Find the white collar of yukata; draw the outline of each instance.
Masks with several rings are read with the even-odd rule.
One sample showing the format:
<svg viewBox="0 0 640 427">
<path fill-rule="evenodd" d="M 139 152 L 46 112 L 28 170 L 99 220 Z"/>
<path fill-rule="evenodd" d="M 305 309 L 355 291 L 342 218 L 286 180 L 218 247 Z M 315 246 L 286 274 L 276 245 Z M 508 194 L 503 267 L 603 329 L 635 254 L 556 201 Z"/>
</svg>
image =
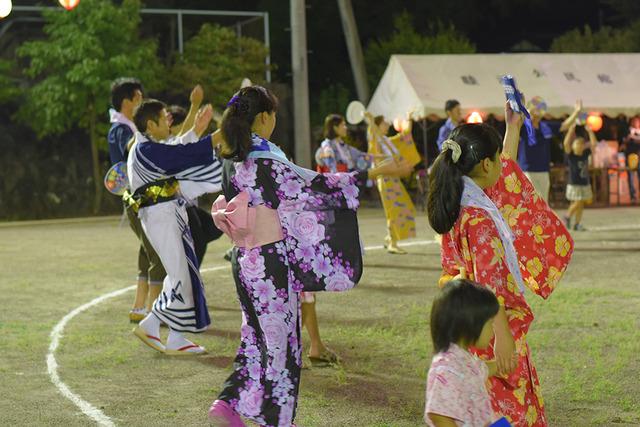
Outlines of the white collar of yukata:
<svg viewBox="0 0 640 427">
<path fill-rule="evenodd" d="M 252 158 L 254 159 L 261 158 L 274 160 L 282 163 L 286 165 L 302 179 L 308 184 L 318 175 L 318 173 L 294 164 L 287 158 L 285 153 L 275 144 L 253 133 L 252 137 L 254 146 L 260 146 L 266 143 L 266 149 L 253 150 L 248 153 L 247 158 Z"/>
<path fill-rule="evenodd" d="M 135 133 L 138 131 L 134 123 L 121 113 L 112 108 L 109 109 L 110 121 L 112 123 L 116 123 L 123 124 L 129 127 L 132 132 Z"/>
</svg>

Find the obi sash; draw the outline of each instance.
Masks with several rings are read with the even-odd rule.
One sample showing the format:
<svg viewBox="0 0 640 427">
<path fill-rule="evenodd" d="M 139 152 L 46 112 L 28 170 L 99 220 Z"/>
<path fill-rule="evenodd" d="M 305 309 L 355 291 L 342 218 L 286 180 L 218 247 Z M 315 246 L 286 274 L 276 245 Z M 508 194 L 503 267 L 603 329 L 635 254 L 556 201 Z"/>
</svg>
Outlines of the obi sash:
<svg viewBox="0 0 640 427">
<path fill-rule="evenodd" d="M 146 207 L 176 199 L 179 192 L 179 182 L 174 178 L 170 178 L 164 180 L 156 181 L 145 185 L 139 188 L 132 194 L 127 189 L 123 196 L 123 200 L 137 213 L 140 208 Z"/>
<path fill-rule="evenodd" d="M 223 194 L 218 197 L 212 207 L 212 215 L 215 225 L 222 231 L 231 238 L 235 246 L 248 249 L 262 246 L 280 241 L 284 239 L 281 222 L 277 211 L 262 205 L 254 207 L 249 207 L 249 193 L 242 191 L 228 202 Z"/>
</svg>

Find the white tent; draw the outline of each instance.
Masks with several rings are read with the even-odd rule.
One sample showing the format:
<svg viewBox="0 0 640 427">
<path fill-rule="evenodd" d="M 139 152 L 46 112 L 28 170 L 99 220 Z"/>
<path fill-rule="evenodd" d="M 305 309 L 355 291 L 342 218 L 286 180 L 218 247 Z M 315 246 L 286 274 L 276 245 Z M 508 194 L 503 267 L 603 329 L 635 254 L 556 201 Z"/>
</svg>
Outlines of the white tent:
<svg viewBox="0 0 640 427">
<path fill-rule="evenodd" d="M 444 118 L 444 105 L 447 99 L 458 99 L 465 112 L 478 111 L 482 114 L 503 115 L 505 99 L 499 76 L 509 73 L 515 77 L 518 87 L 528 97 L 539 95 L 547 102 L 549 114 L 556 116 L 571 112 L 576 99 L 582 99 L 586 110 L 599 112 L 612 116 L 620 114 L 631 115 L 640 113 L 640 54 L 448 54 L 444 55 L 393 55 L 383 76 L 368 106 L 368 110 L 375 115 L 382 114 L 389 120 L 405 116 L 410 109 L 424 115 L 434 114 Z"/>
</svg>

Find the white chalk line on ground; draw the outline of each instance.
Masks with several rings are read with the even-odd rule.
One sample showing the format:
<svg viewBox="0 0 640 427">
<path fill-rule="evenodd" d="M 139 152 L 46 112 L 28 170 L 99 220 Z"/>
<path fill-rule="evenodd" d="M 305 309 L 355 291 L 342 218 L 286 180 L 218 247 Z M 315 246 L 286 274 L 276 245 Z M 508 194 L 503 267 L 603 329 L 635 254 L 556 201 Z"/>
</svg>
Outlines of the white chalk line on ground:
<svg viewBox="0 0 640 427">
<path fill-rule="evenodd" d="M 73 310 L 66 315 L 55 325 L 50 334 L 50 342 L 49 351 L 46 357 L 48 372 L 51 381 L 64 397 L 68 399 L 83 412 L 87 416 L 96 422 L 99 426 L 111 427 L 115 426 L 111 418 L 105 415 L 102 411 L 83 399 L 75 393 L 73 393 L 65 383 L 61 381 L 58 372 L 58 366 L 55 356 L 55 352 L 59 346 L 65 327 L 69 321 L 79 314 L 103 302 L 121 295 L 136 288 L 136 286 L 130 286 L 100 296 L 85 304 Z M 590 228 L 589 231 L 612 231 L 619 230 L 636 229 L 640 230 L 640 225 L 634 224 L 625 225 L 597 227 Z M 422 240 L 403 243 L 402 247 L 408 246 L 429 245 L 437 244 L 436 240 Z M 227 269 L 229 265 L 217 266 L 200 269 L 201 273 Z M 381 245 L 370 246 L 365 247 L 365 251 L 381 250 L 385 247 Z"/>
<path fill-rule="evenodd" d="M 50 342 L 49 351 L 46 358 L 48 371 L 51 381 L 63 395 L 78 407 L 87 416 L 102 426 L 111 427 L 116 425 L 102 411 L 92 405 L 70 390 L 68 386 L 60 380 L 58 373 L 58 365 L 54 355 L 59 345 L 66 324 L 77 315 L 111 298 L 113 298 L 136 288 L 136 286 L 131 286 L 101 296 L 77 308 L 70 312 L 59 321 L 52 330 L 50 334 Z"/>
<path fill-rule="evenodd" d="M 631 231 L 640 230 L 640 224 L 625 224 L 627 225 L 608 226 L 604 226 L 588 227 L 586 231 L 625 231 L 629 230 Z"/>
<path fill-rule="evenodd" d="M 46 357 L 48 373 L 51 381 L 64 397 L 68 399 L 83 412 L 87 416 L 101 426 L 108 427 L 116 427 L 112 419 L 105 415 L 102 411 L 83 399 L 69 388 L 60 378 L 58 372 L 58 364 L 55 357 L 55 353 L 63 336 L 64 329 L 69 321 L 79 314 L 108 300 L 114 298 L 138 287 L 134 285 L 105 294 L 73 310 L 66 315 L 55 325 L 50 334 L 50 343 L 48 353 Z M 209 271 L 220 270 L 228 267 L 226 266 L 219 266 L 207 269 Z"/>
<path fill-rule="evenodd" d="M 111 292 L 98 297 L 87 303 L 73 310 L 66 315 L 55 325 L 50 334 L 50 344 L 48 353 L 46 357 L 48 372 L 51 381 L 64 397 L 68 399 L 82 411 L 86 416 L 95 421 L 98 425 L 106 427 L 115 427 L 113 420 L 106 415 L 102 411 L 91 404 L 72 391 L 60 378 L 58 372 L 58 364 L 55 358 L 55 353 L 58 347 L 67 323 L 79 314 L 108 300 L 121 295 L 136 288 L 134 285 Z M 414 241 L 403 244 L 403 246 L 410 246 L 436 244 L 434 240 L 428 241 Z M 224 266 L 217 266 L 200 269 L 201 273 L 215 271 L 229 268 L 229 264 Z M 383 245 L 365 247 L 365 250 L 378 250 L 383 249 Z"/>
</svg>

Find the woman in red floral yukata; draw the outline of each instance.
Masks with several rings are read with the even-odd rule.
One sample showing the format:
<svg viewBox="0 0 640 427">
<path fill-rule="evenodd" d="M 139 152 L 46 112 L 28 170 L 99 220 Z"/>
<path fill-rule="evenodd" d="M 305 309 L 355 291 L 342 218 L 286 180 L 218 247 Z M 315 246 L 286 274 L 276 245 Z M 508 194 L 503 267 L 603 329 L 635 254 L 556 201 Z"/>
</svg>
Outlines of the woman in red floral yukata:
<svg viewBox="0 0 640 427">
<path fill-rule="evenodd" d="M 534 317 L 524 295 L 525 286 L 541 297 L 547 298 L 554 289 L 568 266 L 573 250 L 573 242 L 564 224 L 549 207 L 522 172 L 515 160 L 518 150 L 519 132 L 523 119 L 507 106 L 505 111 L 506 131 L 503 143 L 495 129 L 483 124 L 466 124 L 457 127 L 443 144 L 442 150 L 432 169 L 428 207 L 429 222 L 436 232 L 443 235 L 441 254 L 444 273 L 440 281 L 442 287 L 453 277 L 468 277 L 493 291 L 498 298 L 500 309 L 494 323 L 495 338 L 491 346 L 485 350 L 470 348 L 471 352 L 485 360 L 496 360 L 500 375 L 491 377 L 489 391 L 494 412 L 506 416 L 514 427 L 547 426 L 538 377 L 532 359 L 526 336 Z"/>
</svg>

